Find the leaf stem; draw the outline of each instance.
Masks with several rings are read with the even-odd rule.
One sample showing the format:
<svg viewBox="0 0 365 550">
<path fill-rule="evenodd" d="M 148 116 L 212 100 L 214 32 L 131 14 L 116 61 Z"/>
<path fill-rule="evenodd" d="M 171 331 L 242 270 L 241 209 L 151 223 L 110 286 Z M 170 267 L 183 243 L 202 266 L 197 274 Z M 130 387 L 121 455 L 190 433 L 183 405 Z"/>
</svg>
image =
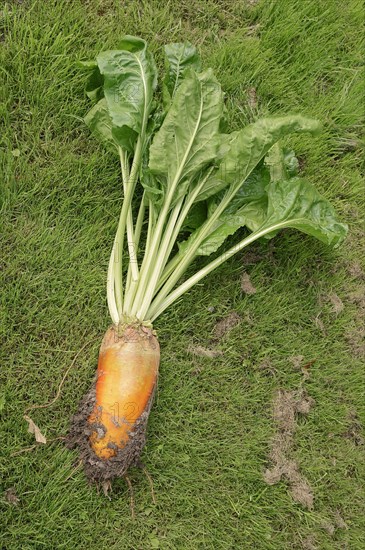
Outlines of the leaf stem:
<svg viewBox="0 0 365 550">
<path fill-rule="evenodd" d="M 162 299 L 158 297 L 153 301 L 151 306 L 148 311 L 148 318 L 154 321 L 160 314 L 183 294 L 191 288 L 203 278 L 231 257 L 254 241 L 267 234 L 287 226 L 288 222 L 286 221 L 265 227 L 251 234 L 240 242 L 232 247 L 188 279 L 178 287 L 170 294 L 166 298 Z"/>
<path fill-rule="evenodd" d="M 157 258 L 154 259 L 153 271 L 148 283 L 146 290 L 143 296 L 143 301 L 136 313 L 137 318 L 144 319 L 148 309 L 153 299 L 160 274 L 163 269 L 164 268 L 168 258 L 168 249 L 171 249 L 171 240 L 173 246 L 172 236 L 173 238 L 176 222 L 185 197 L 181 197 L 170 215 L 170 219 L 168 223 L 158 251 Z"/>
<path fill-rule="evenodd" d="M 125 161 L 125 152 L 120 148 L 119 148 L 122 170 L 123 184 L 125 192 L 115 240 L 114 261 L 115 294 L 116 298 L 116 303 L 119 314 L 121 316 L 123 308 L 123 292 L 122 269 L 122 261 L 125 232 L 128 216 L 130 216 L 131 204 L 139 171 L 143 145 L 141 136 L 139 136 L 137 142 L 132 167 L 128 178 L 127 175 Z"/>
<path fill-rule="evenodd" d="M 176 224 L 171 238 L 170 245 L 166 256 L 168 258 L 175 243 L 182 226 L 187 216 L 197 197 L 214 169 L 212 166 L 207 172 L 200 182 L 188 196 L 182 209 Z M 177 253 L 166 266 L 162 273 L 156 286 L 156 290 L 160 289 L 180 262 L 182 257 L 178 251 Z"/>
<path fill-rule="evenodd" d="M 133 280 L 132 275 L 131 258 L 130 260 L 128 268 L 126 283 L 125 288 L 125 297 L 123 309 L 124 314 L 129 314 L 130 307 L 131 307 L 137 286 L 138 278 Z M 137 263 L 137 254 L 140 238 L 142 228 L 145 214 L 145 192 L 142 197 L 135 227 L 134 232 L 135 259 Z"/>
</svg>

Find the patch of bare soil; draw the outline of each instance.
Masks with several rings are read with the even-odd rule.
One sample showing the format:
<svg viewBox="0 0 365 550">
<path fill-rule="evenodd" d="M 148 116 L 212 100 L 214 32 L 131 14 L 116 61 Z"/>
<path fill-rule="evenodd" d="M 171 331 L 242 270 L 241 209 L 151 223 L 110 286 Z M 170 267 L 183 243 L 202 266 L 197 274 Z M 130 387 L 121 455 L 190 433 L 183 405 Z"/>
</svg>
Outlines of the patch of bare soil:
<svg viewBox="0 0 365 550">
<path fill-rule="evenodd" d="M 315 401 L 303 390 L 293 391 L 279 390 L 273 402 L 273 418 L 277 428 L 277 431 L 271 443 L 270 460 L 273 466 L 264 472 L 264 480 L 270 485 L 278 483 L 283 477 L 288 480 L 293 499 L 309 509 L 313 507 L 313 494 L 310 485 L 304 476 L 300 473 L 298 463 L 291 456 L 293 448 L 293 438 L 296 427 L 296 414 L 308 414 Z"/>
<path fill-rule="evenodd" d="M 213 331 L 213 335 L 214 339 L 219 339 L 223 338 L 226 334 L 236 326 L 240 324 L 242 320 L 240 316 L 239 316 L 237 312 L 233 311 L 216 323 Z"/>
<path fill-rule="evenodd" d="M 335 527 L 331 522 L 327 521 L 322 521 L 320 525 L 323 530 L 327 532 L 330 536 L 333 536 L 335 532 Z"/>
<path fill-rule="evenodd" d="M 359 289 L 348 294 L 348 298 L 349 302 L 356 305 L 359 310 L 359 313 L 364 313 L 365 311 L 365 285 L 360 285 Z"/>
<path fill-rule="evenodd" d="M 304 356 L 302 355 L 296 355 L 298 356 L 293 356 L 289 357 L 289 360 L 292 364 L 295 370 L 300 370 L 302 365 L 303 359 L 304 361 Z"/>
<path fill-rule="evenodd" d="M 100 459 L 94 452 L 89 443 L 89 438 L 95 428 L 105 430 L 104 425 L 96 426 L 88 423 L 88 419 L 95 405 L 95 383 L 91 389 L 81 402 L 78 411 L 71 420 L 71 425 L 69 434 L 66 440 L 66 444 L 68 448 L 73 449 L 77 448 L 80 453 L 80 457 L 84 465 L 85 472 L 90 481 L 99 482 L 107 482 L 116 477 L 124 477 L 131 466 L 141 466 L 140 456 L 146 442 L 146 430 L 148 418 L 154 396 L 154 392 L 151 396 L 145 410 L 138 419 L 129 433 L 129 438 L 128 442 L 122 449 L 118 449 L 117 454 L 112 458 L 105 460 Z"/>
<path fill-rule="evenodd" d="M 241 276 L 240 282 L 241 290 L 246 294 L 251 295 L 256 294 L 257 290 L 252 283 L 249 275 L 247 272 L 243 272 Z"/>
</svg>

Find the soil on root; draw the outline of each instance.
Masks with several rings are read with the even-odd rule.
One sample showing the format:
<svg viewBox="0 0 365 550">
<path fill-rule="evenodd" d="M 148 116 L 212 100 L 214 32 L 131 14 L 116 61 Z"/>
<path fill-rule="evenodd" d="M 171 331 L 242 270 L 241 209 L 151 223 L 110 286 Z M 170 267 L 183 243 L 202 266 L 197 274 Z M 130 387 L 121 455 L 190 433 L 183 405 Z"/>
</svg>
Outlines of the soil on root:
<svg viewBox="0 0 365 550">
<path fill-rule="evenodd" d="M 89 480 L 95 482 L 105 482 L 117 477 L 124 477 L 131 466 L 141 466 L 140 456 L 146 442 L 146 433 L 147 423 L 154 396 L 153 392 L 144 411 L 134 424 L 129 434 L 129 438 L 127 444 L 121 449 L 117 449 L 117 453 L 114 457 L 104 460 L 99 458 L 91 448 L 89 440 L 90 436 L 95 430 L 106 430 L 102 424 L 89 424 L 88 419 L 94 408 L 96 399 L 95 382 L 92 387 L 80 403 L 78 411 L 71 419 L 70 431 L 66 441 L 67 447 L 71 449 L 79 449 L 81 459 L 84 465 L 85 472 Z"/>
</svg>

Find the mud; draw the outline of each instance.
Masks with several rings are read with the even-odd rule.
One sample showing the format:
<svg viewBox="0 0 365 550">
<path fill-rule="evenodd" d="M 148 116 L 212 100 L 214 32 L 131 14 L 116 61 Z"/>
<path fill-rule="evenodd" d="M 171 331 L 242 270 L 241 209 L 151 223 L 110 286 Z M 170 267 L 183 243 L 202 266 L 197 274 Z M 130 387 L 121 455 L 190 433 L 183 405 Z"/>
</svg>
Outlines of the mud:
<svg viewBox="0 0 365 550">
<path fill-rule="evenodd" d="M 85 472 L 90 481 L 99 482 L 105 482 L 115 478 L 125 476 L 129 468 L 133 466 L 141 466 L 140 457 L 146 442 L 146 433 L 147 423 L 154 396 L 154 391 L 144 411 L 140 416 L 129 433 L 129 437 L 128 442 L 123 449 L 119 449 L 115 456 L 107 460 L 100 459 L 94 452 L 89 443 L 89 438 L 91 434 L 95 429 L 104 430 L 104 425 L 88 424 L 88 419 L 95 405 L 95 381 L 93 386 L 80 403 L 78 411 L 71 420 L 71 425 L 69 434 L 66 440 L 66 446 L 71 449 L 78 449 L 80 453 L 80 457 L 84 465 Z"/>
</svg>

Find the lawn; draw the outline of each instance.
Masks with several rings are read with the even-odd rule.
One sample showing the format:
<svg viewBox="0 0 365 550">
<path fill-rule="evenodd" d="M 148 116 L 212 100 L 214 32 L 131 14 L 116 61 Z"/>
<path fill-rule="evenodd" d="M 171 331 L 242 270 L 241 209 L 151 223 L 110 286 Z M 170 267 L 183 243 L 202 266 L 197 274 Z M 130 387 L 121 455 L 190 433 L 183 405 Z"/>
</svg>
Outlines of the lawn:
<svg viewBox="0 0 365 550">
<path fill-rule="evenodd" d="M 60 549 L 251 549 L 360 550 L 365 548 L 364 369 L 365 263 L 363 160 L 364 152 L 364 11 L 361 0 L 184 0 L 158 1 L 77 0 L 15 1 L 3 2 L 0 14 L 1 95 L 0 100 L 1 220 L 1 379 L 0 402 L 1 430 L 0 547 L 7 550 Z M 162 46 L 168 42 L 189 40 L 199 47 L 205 67 L 212 67 L 224 88 L 230 130 L 235 130 L 265 114 L 301 113 L 322 120 L 324 129 L 318 136 L 296 135 L 287 140 L 299 156 L 301 172 L 330 200 L 350 229 L 347 241 L 335 252 L 299 232 L 286 230 L 269 243 L 259 243 L 232 258 L 170 308 L 156 322 L 162 353 L 158 392 L 151 415 L 143 461 L 153 481 L 157 504 L 153 503 L 148 479 L 140 469 L 130 471 L 136 518 L 132 520 L 129 488 L 123 479 L 115 481 L 110 499 L 85 479 L 77 454 L 63 445 L 70 418 L 94 377 L 100 340 L 109 323 L 105 293 L 106 270 L 121 203 L 118 163 L 90 135 L 82 120 L 88 105 L 77 60 L 93 58 L 100 50 L 114 47 L 125 32 L 147 39 L 160 67 L 163 63 Z M 293 408 L 292 427 L 286 433 L 286 450 L 310 496 L 300 502 L 295 494 L 295 483 L 286 477 L 274 484 L 266 483 L 283 427 L 275 416 L 279 395 L 306 401 L 306 415 Z M 61 395 L 52 406 L 29 413 L 50 442 L 36 446 L 22 415 L 29 405 L 46 403 L 55 396 L 63 376 L 78 352 L 77 358 L 62 387 Z"/>
</svg>

